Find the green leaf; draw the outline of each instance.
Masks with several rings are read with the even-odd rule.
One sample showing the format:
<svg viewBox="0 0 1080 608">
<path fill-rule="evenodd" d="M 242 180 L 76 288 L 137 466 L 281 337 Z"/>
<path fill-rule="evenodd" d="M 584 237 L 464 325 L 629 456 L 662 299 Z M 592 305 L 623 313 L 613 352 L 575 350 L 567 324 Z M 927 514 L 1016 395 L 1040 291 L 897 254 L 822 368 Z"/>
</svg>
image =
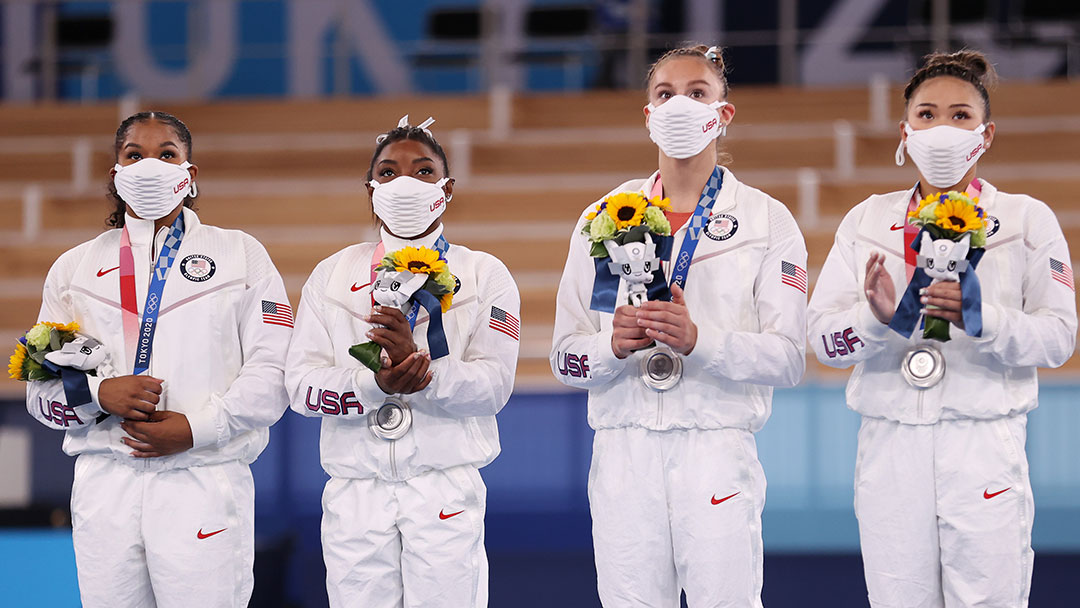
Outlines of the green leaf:
<svg viewBox="0 0 1080 608">
<path fill-rule="evenodd" d="M 590 257 L 596 257 L 601 258 L 608 257 L 608 253 L 606 248 L 602 242 L 591 242 Z"/>
<path fill-rule="evenodd" d="M 351 356 L 376 373 L 380 371 L 382 367 L 382 362 L 381 358 L 382 350 L 381 346 L 372 341 L 354 345 L 347 350 Z"/>
<path fill-rule="evenodd" d="M 946 342 L 950 340 L 949 331 L 949 322 L 941 318 L 928 316 L 925 320 L 923 336 L 924 338 L 937 340 L 942 342 Z"/>
</svg>

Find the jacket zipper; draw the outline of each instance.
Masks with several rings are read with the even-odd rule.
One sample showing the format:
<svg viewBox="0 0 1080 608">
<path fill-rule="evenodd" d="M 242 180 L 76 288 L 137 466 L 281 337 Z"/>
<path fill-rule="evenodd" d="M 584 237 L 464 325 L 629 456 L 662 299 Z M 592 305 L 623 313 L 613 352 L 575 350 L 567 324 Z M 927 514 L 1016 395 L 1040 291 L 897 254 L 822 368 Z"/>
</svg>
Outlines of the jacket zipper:
<svg viewBox="0 0 1080 608">
<path fill-rule="evenodd" d="M 925 390 L 918 390 L 917 409 L 917 420 L 921 422 L 923 418 L 923 405 Z"/>
<path fill-rule="evenodd" d="M 660 427 L 662 423 L 663 409 L 663 393 L 658 391 L 657 396 L 657 409 L 656 426 Z"/>
<path fill-rule="evenodd" d="M 397 481 L 398 475 L 396 464 L 395 448 L 396 440 L 391 440 L 389 443 L 389 458 L 391 474 L 395 481 L 396 479 Z"/>
</svg>

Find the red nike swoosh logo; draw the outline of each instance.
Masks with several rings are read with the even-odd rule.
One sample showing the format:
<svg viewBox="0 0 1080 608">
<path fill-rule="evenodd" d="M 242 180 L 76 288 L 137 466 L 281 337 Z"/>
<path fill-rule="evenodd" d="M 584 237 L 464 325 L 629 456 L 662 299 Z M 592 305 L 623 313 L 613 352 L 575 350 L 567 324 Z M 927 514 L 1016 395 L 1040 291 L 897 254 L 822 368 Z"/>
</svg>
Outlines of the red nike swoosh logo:
<svg viewBox="0 0 1080 608">
<path fill-rule="evenodd" d="M 903 224 L 899 225 L 894 224 L 894 225 L 890 227 L 890 230 L 894 231 L 899 230 L 903 230 L 905 226 Z"/>
<path fill-rule="evenodd" d="M 984 499 L 988 500 L 1005 492 L 1012 488 L 1010 487 L 994 493 L 989 493 L 988 489 L 984 489 Z"/>
<path fill-rule="evenodd" d="M 97 277 L 101 277 L 111 272 L 119 269 L 119 266 L 112 268 L 105 270 L 107 269 L 100 269 L 97 273 Z"/>
<path fill-rule="evenodd" d="M 718 505 L 732 498 L 741 492 L 737 492 L 735 493 L 720 499 L 717 499 L 714 494 L 711 499 L 712 505 Z"/>
<path fill-rule="evenodd" d="M 439 516 L 441 520 L 445 520 L 453 517 L 462 513 L 463 513 L 464 510 L 449 514 L 445 514 L 441 509 Z"/>
<path fill-rule="evenodd" d="M 371 284 L 370 281 L 369 283 L 362 285 L 358 286 L 355 282 L 350 288 L 352 292 L 354 292 L 358 291 Z"/>
<path fill-rule="evenodd" d="M 197 534 L 197 538 L 201 540 L 205 539 L 220 533 L 226 530 L 228 528 L 224 528 L 217 531 L 212 532 L 208 533 L 203 533 L 202 529 L 199 530 Z"/>
</svg>

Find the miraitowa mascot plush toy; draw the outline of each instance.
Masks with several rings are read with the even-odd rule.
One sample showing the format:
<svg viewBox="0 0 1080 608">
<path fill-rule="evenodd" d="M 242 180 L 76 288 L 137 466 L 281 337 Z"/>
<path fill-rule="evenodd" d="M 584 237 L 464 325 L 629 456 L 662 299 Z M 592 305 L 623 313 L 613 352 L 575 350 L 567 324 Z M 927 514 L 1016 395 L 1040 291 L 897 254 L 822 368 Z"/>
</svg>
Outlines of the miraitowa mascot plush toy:
<svg viewBox="0 0 1080 608">
<path fill-rule="evenodd" d="M 967 259 L 970 246 L 971 232 L 966 232 L 958 242 L 948 239 L 933 239 L 928 232 L 923 231 L 920 249 L 917 259 L 917 267 L 923 268 L 927 275 L 932 279 L 932 283 L 951 281 L 955 282 L 960 280 L 960 275 L 968 269 L 969 263 Z"/>
<path fill-rule="evenodd" d="M 417 274 L 407 271 L 399 271 L 383 269 L 379 271 L 373 286 L 372 297 L 378 304 L 384 306 L 395 307 L 405 313 L 411 298 L 427 282 L 428 274 Z"/>
<path fill-rule="evenodd" d="M 649 234 L 645 233 L 645 242 L 629 242 L 619 246 L 612 240 L 602 241 L 612 261 L 607 264 L 611 273 L 619 277 L 627 283 L 629 301 L 632 306 L 639 307 L 647 300 L 647 284 L 654 280 L 653 271 L 657 268 L 658 260 L 655 253 L 655 245 Z"/>
</svg>

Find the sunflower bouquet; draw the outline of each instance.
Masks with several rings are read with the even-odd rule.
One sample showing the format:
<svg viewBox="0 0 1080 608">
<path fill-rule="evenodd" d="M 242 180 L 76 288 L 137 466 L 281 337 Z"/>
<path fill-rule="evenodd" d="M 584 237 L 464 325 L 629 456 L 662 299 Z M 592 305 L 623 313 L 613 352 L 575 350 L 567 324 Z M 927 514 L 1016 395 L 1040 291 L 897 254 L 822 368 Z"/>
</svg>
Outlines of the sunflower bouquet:
<svg viewBox="0 0 1080 608">
<path fill-rule="evenodd" d="M 663 236 L 671 235 L 671 226 L 664 213 L 670 206 L 669 199 L 657 197 L 649 199 L 637 192 L 624 192 L 608 196 L 586 215 L 586 220 L 581 231 L 591 243 L 590 256 L 598 258 L 609 257 L 609 251 L 603 242 L 612 240 L 617 246 L 632 242 L 644 242 L 647 233 Z"/>
<path fill-rule="evenodd" d="M 935 239 L 947 239 L 958 242 L 966 233 L 970 233 L 970 248 L 985 248 L 986 238 L 986 214 L 983 208 L 978 206 L 978 197 L 973 198 L 964 193 L 953 191 L 945 193 L 936 193 L 928 196 L 921 200 L 916 209 L 908 213 L 908 223 L 926 230 Z"/>
<path fill-rule="evenodd" d="M 63 345 L 77 340 L 79 327 L 77 323 L 62 324 L 49 322 L 39 322 L 17 340 L 15 350 L 9 359 L 9 378 L 21 381 L 45 381 L 60 378 L 54 367 L 48 364 L 46 356 L 50 353 L 62 350 Z"/>
<path fill-rule="evenodd" d="M 445 350 L 445 337 L 441 333 L 441 314 L 450 307 L 457 282 L 456 277 L 449 271 L 447 261 L 440 252 L 426 247 L 414 247 L 408 246 L 386 254 L 376 268 L 377 275 L 372 285 L 372 297 L 374 302 L 383 306 L 396 307 L 414 320 L 415 311 L 422 305 L 427 309 L 433 321 L 429 325 L 429 345 L 434 359 L 442 356 L 436 351 Z M 382 367 L 382 347 L 372 341 L 351 346 L 348 353 L 373 371 L 378 372 Z M 435 327 L 440 334 L 438 338 L 430 334 Z M 441 339 L 441 344 L 432 343 Z"/>
<path fill-rule="evenodd" d="M 978 197 L 970 197 L 965 193 L 950 191 L 945 193 L 936 193 L 922 199 L 915 210 L 908 212 L 908 223 L 921 228 L 922 240 L 917 244 L 919 253 L 917 265 L 931 282 L 950 281 L 960 281 L 963 287 L 963 275 L 973 271 L 986 243 L 986 212 L 978 204 Z M 924 321 L 924 338 L 949 341 L 949 322 L 944 319 L 927 316 Z"/>
</svg>

